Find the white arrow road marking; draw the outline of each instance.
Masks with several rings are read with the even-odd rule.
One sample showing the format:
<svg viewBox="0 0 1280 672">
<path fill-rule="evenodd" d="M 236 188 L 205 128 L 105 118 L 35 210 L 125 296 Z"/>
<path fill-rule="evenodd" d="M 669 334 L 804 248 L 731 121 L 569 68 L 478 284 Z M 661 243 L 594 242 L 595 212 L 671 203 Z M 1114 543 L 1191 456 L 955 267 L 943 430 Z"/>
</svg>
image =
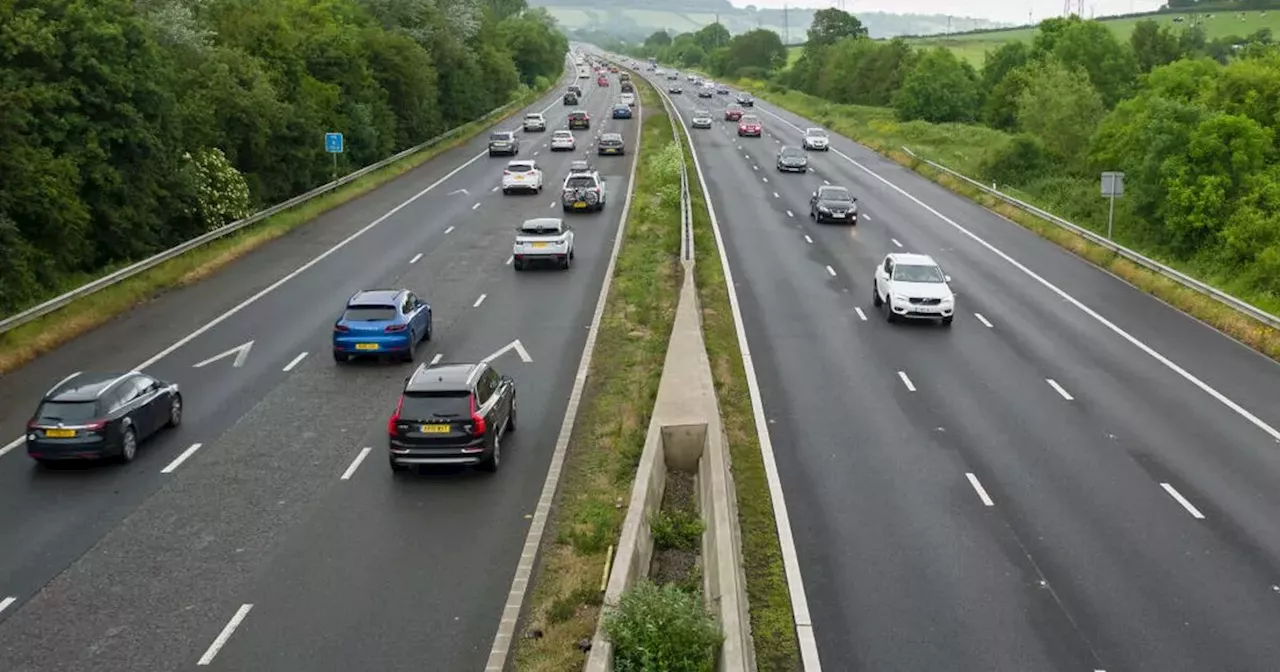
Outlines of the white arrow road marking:
<svg viewBox="0 0 1280 672">
<path fill-rule="evenodd" d="M 193 454 L 202 447 L 202 443 L 194 443 L 182 453 L 161 471 L 162 474 L 172 473 L 174 471 Z"/>
<path fill-rule="evenodd" d="M 234 354 L 236 354 L 232 367 L 238 368 L 242 367 L 255 341 L 251 340 L 241 345 L 233 348 L 193 365 L 193 368 L 202 368 L 214 362 Z"/>
<path fill-rule="evenodd" d="M 455 195 L 460 193 L 469 195 L 468 189 L 462 188 L 450 192 L 446 195 Z"/>
<path fill-rule="evenodd" d="M 532 362 L 532 358 L 519 339 L 516 339 L 482 360 L 482 362 L 488 363 L 509 351 L 513 349 L 515 350 L 523 362 L 528 363 Z"/>
</svg>

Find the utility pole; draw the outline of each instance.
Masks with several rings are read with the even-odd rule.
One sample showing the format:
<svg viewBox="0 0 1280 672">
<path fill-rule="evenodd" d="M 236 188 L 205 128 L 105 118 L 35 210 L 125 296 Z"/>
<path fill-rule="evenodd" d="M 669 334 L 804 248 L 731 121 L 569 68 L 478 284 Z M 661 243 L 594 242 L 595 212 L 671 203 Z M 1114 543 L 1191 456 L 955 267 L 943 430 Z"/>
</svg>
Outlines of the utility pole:
<svg viewBox="0 0 1280 672">
<path fill-rule="evenodd" d="M 785 33 L 784 42 L 784 46 L 790 46 L 789 31 L 789 6 L 784 3 L 784 29 Z"/>
</svg>

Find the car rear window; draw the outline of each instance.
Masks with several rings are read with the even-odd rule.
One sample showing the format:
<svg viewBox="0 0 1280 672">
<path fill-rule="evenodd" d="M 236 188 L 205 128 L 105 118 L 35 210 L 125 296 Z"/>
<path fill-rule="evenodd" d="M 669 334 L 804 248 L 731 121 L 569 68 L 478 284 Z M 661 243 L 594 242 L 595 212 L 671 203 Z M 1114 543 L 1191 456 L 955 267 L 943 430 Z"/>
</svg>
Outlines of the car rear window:
<svg viewBox="0 0 1280 672">
<path fill-rule="evenodd" d="M 566 187 L 575 189 L 580 188 L 589 188 L 595 186 L 595 181 L 592 177 L 586 176 L 570 176 L 566 183 Z"/>
<path fill-rule="evenodd" d="M 98 416 L 96 401 L 71 402 L 59 401 L 45 401 L 37 411 L 35 421 L 39 424 L 54 424 L 61 423 L 70 425 L 91 421 Z"/>
<path fill-rule="evenodd" d="M 541 120 L 543 115 L 535 113 L 527 114 L 525 118 L 529 120 Z"/>
<path fill-rule="evenodd" d="M 742 122 L 745 124 L 755 124 L 759 123 L 758 118 L 752 115 L 747 115 L 742 118 Z"/>
<path fill-rule="evenodd" d="M 845 189 L 841 187 L 831 187 L 829 188 L 824 188 L 820 190 L 820 198 L 827 200 L 840 201 L 848 201 L 852 200 L 850 193 Z"/>
<path fill-rule="evenodd" d="M 395 307 L 389 306 L 357 306 L 359 307 L 348 307 L 343 316 L 344 320 L 353 322 L 368 321 L 381 321 L 392 320 L 397 317 L 397 311 Z"/>
<path fill-rule="evenodd" d="M 465 391 L 449 391 L 445 392 L 413 393 L 404 393 L 399 417 L 404 420 L 427 420 L 437 418 L 467 418 L 470 414 L 470 393 Z"/>
<path fill-rule="evenodd" d="M 495 132 L 490 135 L 490 140 L 497 141 L 504 141 L 509 140 L 510 136 L 508 133 L 502 132 Z"/>
<path fill-rule="evenodd" d="M 533 164 L 529 163 L 512 163 L 508 165 L 507 170 L 511 172 L 531 172 L 534 168 Z"/>
</svg>

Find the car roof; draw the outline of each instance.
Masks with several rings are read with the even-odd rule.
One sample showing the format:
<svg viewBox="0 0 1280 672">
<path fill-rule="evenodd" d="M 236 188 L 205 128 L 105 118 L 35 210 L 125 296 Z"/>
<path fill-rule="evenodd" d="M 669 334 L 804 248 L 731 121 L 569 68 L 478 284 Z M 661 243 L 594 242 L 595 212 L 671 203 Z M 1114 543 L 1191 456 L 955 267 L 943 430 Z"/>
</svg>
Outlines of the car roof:
<svg viewBox="0 0 1280 672">
<path fill-rule="evenodd" d="M 824 197 L 824 193 L 828 193 L 836 191 L 842 191 L 847 194 L 852 198 L 852 192 L 846 187 L 842 185 L 825 185 L 818 187 L 818 191 L 819 197 Z"/>
<path fill-rule="evenodd" d="M 123 378 L 134 372 L 76 372 L 61 381 L 48 391 L 44 397 L 44 401 L 57 401 L 76 402 L 93 401 L 97 399 L 109 388 Z"/>
<path fill-rule="evenodd" d="M 536 164 L 536 161 L 532 159 L 516 159 L 508 161 L 508 167 L 517 166 L 532 165 Z"/>
<path fill-rule="evenodd" d="M 891 253 L 887 256 L 893 260 L 895 264 L 920 265 L 927 265 L 938 266 L 937 262 L 929 255 L 916 253 Z"/>
<path fill-rule="evenodd" d="M 533 219 L 525 220 L 520 227 L 522 231 L 545 231 L 550 230 L 555 231 L 559 231 L 563 229 L 563 220 L 559 218 L 535 218 Z"/>
<path fill-rule="evenodd" d="M 352 295 L 347 303 L 347 307 L 365 306 L 394 305 L 398 296 L 408 290 L 400 289 L 375 289 L 373 290 L 365 290 L 359 291 Z"/>
<path fill-rule="evenodd" d="M 558 129 L 553 132 L 553 136 L 558 136 L 556 135 L 563 136 L 574 137 L 572 132 L 566 129 Z"/>
<path fill-rule="evenodd" d="M 699 109 L 694 111 L 694 116 L 705 116 L 710 115 L 710 111 L 703 109 Z"/>
<path fill-rule="evenodd" d="M 543 117 L 543 114 L 539 112 L 530 112 L 525 115 L 526 118 L 539 118 Z"/>
<path fill-rule="evenodd" d="M 805 130 L 806 134 L 813 132 L 820 132 L 824 133 L 828 132 L 825 129 L 817 127 L 810 127 Z"/>
<path fill-rule="evenodd" d="M 615 139 L 622 140 L 622 134 L 615 132 L 608 132 L 601 135 L 601 140 L 606 138 L 611 139 Z"/>
<path fill-rule="evenodd" d="M 791 152 L 793 153 L 798 152 L 803 153 L 803 151 L 800 147 L 796 146 L 789 145 L 785 145 L 780 148 L 780 152 Z"/>
<path fill-rule="evenodd" d="M 406 383 L 405 392 L 458 391 L 465 390 L 469 391 L 477 379 L 479 374 L 484 372 L 489 366 L 485 363 L 441 363 L 433 366 L 423 365 L 414 372 Z"/>
</svg>

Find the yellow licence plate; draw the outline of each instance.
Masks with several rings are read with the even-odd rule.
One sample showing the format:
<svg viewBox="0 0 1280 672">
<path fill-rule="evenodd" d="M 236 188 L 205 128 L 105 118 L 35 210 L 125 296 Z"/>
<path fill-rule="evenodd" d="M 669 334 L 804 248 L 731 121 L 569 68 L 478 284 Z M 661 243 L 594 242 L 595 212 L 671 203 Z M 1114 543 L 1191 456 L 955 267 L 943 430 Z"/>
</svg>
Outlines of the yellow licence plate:
<svg viewBox="0 0 1280 672">
<path fill-rule="evenodd" d="M 422 433 L 429 434 L 442 434 L 449 433 L 450 429 L 450 426 L 446 424 L 435 424 L 431 425 L 422 425 L 420 429 Z"/>
<path fill-rule="evenodd" d="M 377 350 L 379 346 L 375 343 L 359 343 L 355 345 L 357 350 Z"/>
<path fill-rule="evenodd" d="M 69 429 L 49 429 L 45 431 L 45 436 L 52 438 L 70 438 L 76 436 L 76 431 Z"/>
<path fill-rule="evenodd" d="M 585 208 L 586 204 L 582 202 L 578 202 L 574 204 L 575 209 L 576 208 Z"/>
<path fill-rule="evenodd" d="M 544 248 L 548 246 L 548 244 L 543 242 L 535 242 L 534 244 L 533 242 L 533 247 L 538 248 Z"/>
</svg>

